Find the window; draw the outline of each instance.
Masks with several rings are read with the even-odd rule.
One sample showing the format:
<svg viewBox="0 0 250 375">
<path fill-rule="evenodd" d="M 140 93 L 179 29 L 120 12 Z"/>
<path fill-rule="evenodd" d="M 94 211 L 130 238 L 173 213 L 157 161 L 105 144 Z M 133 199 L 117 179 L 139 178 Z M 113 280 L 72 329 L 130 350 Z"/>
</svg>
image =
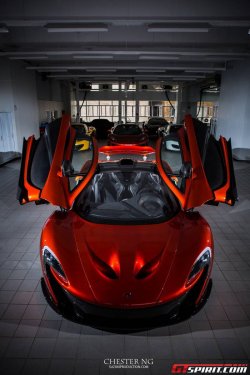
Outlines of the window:
<svg viewBox="0 0 250 375">
<path fill-rule="evenodd" d="M 99 84 L 92 84 L 91 87 L 91 91 L 99 91 Z"/>
<path fill-rule="evenodd" d="M 119 91 L 119 84 L 112 84 L 112 91 Z M 125 90 L 125 84 L 121 84 L 121 90 Z"/>
</svg>

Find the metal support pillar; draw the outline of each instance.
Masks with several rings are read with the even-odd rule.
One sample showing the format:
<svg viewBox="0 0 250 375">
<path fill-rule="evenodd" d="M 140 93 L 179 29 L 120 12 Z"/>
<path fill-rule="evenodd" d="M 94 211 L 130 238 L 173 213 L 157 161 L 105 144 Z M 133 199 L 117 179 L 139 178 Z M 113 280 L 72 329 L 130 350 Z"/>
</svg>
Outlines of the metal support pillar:
<svg viewBox="0 0 250 375">
<path fill-rule="evenodd" d="M 136 104 L 135 102 L 135 122 L 138 123 L 139 123 L 139 86 L 140 88 L 139 83 L 140 82 L 136 81 L 136 85 L 135 100 Z"/>
<path fill-rule="evenodd" d="M 119 86 L 118 101 L 118 113 L 119 123 L 123 122 L 122 121 L 122 107 L 121 92 L 121 83 L 119 80 Z"/>
<path fill-rule="evenodd" d="M 79 83 L 77 80 L 76 85 L 76 106 L 77 110 L 76 117 L 76 122 L 80 122 L 80 111 L 79 96 Z"/>
</svg>

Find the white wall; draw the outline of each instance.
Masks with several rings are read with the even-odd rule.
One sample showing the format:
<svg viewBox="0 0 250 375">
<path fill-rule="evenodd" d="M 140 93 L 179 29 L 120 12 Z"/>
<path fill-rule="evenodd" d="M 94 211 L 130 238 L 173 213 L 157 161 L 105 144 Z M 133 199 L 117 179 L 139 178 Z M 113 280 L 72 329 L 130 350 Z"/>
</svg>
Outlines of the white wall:
<svg viewBox="0 0 250 375">
<path fill-rule="evenodd" d="M 14 106 L 14 112 L 16 125 L 18 146 L 18 151 L 21 151 L 23 137 L 27 138 L 29 135 L 33 134 L 37 137 L 39 134 L 38 109 L 35 73 L 24 70 L 23 66 L 19 65 L 14 65 L 11 70 L 12 86 L 13 90 Z"/>
<path fill-rule="evenodd" d="M 233 148 L 250 148 L 250 60 L 245 60 L 245 61 L 234 63 L 232 67 L 222 74 L 222 78 L 221 91 L 219 103 L 217 130 L 217 135 L 221 134 L 227 138 L 232 138 L 232 144 Z"/>
<path fill-rule="evenodd" d="M 0 61 L 0 111 L 5 112 L 11 112 L 14 124 L 14 128 L 16 131 L 16 151 L 22 151 L 22 141 L 23 137 L 27 137 L 32 134 L 38 135 L 39 131 L 38 122 L 38 110 L 36 86 L 35 73 L 26 71 L 22 64 L 15 63 L 3 58 Z"/>
<path fill-rule="evenodd" d="M 15 133 L 16 152 L 17 151 L 21 152 L 22 149 L 23 137 L 27 138 L 29 136 L 33 134 L 37 137 L 39 136 L 39 123 L 47 120 L 46 115 L 46 111 L 58 111 L 58 115 L 60 116 L 63 109 L 65 109 L 65 105 L 62 96 L 61 83 L 57 81 L 42 81 L 41 76 L 36 76 L 36 73 L 25 69 L 25 65 L 21 62 L 17 62 L 11 61 L 5 58 L 0 58 L 0 112 L 11 112 Z"/>
<path fill-rule="evenodd" d="M 39 112 L 39 124 L 41 124 L 43 122 L 47 122 L 51 119 L 48 118 L 48 112 L 52 113 L 54 114 L 56 110 L 57 112 L 57 117 L 60 117 L 64 109 L 64 105 L 62 101 L 41 100 L 40 100 L 38 100 Z"/>
<path fill-rule="evenodd" d="M 57 111 L 58 116 L 61 116 L 62 110 L 64 110 L 68 107 L 65 104 L 65 99 L 63 95 L 63 86 L 61 82 L 56 80 L 47 79 L 41 74 L 37 74 L 36 79 L 37 91 L 37 95 L 39 111 L 39 124 L 48 121 L 48 112 L 55 113 L 53 112 Z"/>
<path fill-rule="evenodd" d="M 9 64 L 6 64 L 6 60 L 0 59 L 0 112 L 13 112 L 14 108 L 13 95 L 11 80 L 10 75 L 11 73 Z"/>
<path fill-rule="evenodd" d="M 61 82 L 62 81 L 48 79 L 42 74 L 37 74 L 36 79 L 37 90 L 38 100 L 53 101 L 61 102 L 62 101 Z"/>
</svg>

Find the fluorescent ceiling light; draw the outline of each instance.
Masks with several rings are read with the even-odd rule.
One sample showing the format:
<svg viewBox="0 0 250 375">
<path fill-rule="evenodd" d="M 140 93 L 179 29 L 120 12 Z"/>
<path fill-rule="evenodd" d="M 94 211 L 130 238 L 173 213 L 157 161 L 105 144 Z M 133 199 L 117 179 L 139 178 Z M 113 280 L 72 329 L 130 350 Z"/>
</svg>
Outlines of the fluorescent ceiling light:
<svg viewBox="0 0 250 375">
<path fill-rule="evenodd" d="M 202 73 L 205 72 L 211 72 L 218 71 L 218 70 L 222 71 L 226 70 L 226 67 L 222 67 L 200 66 L 184 66 L 181 68 L 182 67 L 177 67 L 174 69 L 172 70 L 189 70 L 190 72 L 194 72 L 201 71 Z"/>
<path fill-rule="evenodd" d="M 177 56 L 162 56 L 146 55 L 142 55 L 138 57 L 140 58 L 138 59 L 143 60 L 177 60 L 180 58 Z"/>
<path fill-rule="evenodd" d="M 91 69 L 86 69 L 87 72 L 115 72 L 118 70 L 114 69 L 107 69 L 103 68 L 99 69 L 98 68 L 95 68 Z"/>
<path fill-rule="evenodd" d="M 250 56 L 250 53 L 248 52 L 226 52 L 220 51 L 222 52 L 210 51 L 183 51 L 177 52 L 176 50 L 175 54 L 183 56 L 242 56 L 242 55 L 246 56 Z M 171 53 L 173 52 L 168 52 Z"/>
<path fill-rule="evenodd" d="M 202 58 L 206 60 L 207 61 L 224 61 L 235 60 L 235 61 L 244 59 L 248 56 L 238 56 L 240 57 L 234 56 L 236 57 L 230 56 L 206 56 Z"/>
<path fill-rule="evenodd" d="M 66 72 L 69 70 L 65 69 L 45 69 L 47 70 L 43 69 L 38 69 L 38 72 Z"/>
<path fill-rule="evenodd" d="M 12 60 L 41 60 L 48 59 L 48 56 L 10 56 L 9 59 Z"/>
<path fill-rule="evenodd" d="M 45 26 L 48 32 L 65 32 L 63 33 L 72 32 L 107 32 L 108 28 L 106 24 L 100 23 L 50 23 Z"/>
<path fill-rule="evenodd" d="M 5 26 L 0 26 L 0 33 L 8 33 L 9 31 L 9 29 Z"/>
<path fill-rule="evenodd" d="M 146 70 L 152 70 L 156 71 L 161 70 L 171 70 L 175 71 L 190 70 L 195 70 L 218 71 L 225 71 L 226 69 L 225 67 L 197 66 L 182 66 L 178 65 L 166 66 L 134 66 L 130 65 L 126 66 L 119 66 L 113 65 L 105 67 L 93 67 L 93 65 L 85 65 L 87 66 L 79 65 L 71 65 L 67 66 L 27 66 L 26 69 L 29 70 L 48 69 L 56 69 L 79 70 L 83 70 L 102 71 L 106 70 L 106 71 L 115 69 L 116 70 L 137 70 L 141 69 Z"/>
<path fill-rule="evenodd" d="M 214 70 L 207 70 L 203 69 L 197 70 L 188 69 L 184 71 L 186 72 L 184 73 L 213 73 L 216 71 Z"/>
<path fill-rule="evenodd" d="M 85 55 L 75 55 L 74 54 L 73 59 L 78 59 L 82 60 L 81 59 L 85 60 L 89 59 L 93 60 L 98 59 L 112 59 L 115 57 L 111 55 L 89 55 L 91 56 Z"/>
<path fill-rule="evenodd" d="M 159 57 L 161 58 L 165 56 L 168 57 L 176 56 L 212 56 L 210 57 L 219 56 L 236 56 L 245 57 L 250 56 L 250 52 L 227 52 L 219 51 L 221 52 L 211 51 L 203 51 L 199 50 L 195 51 L 182 51 L 178 50 L 164 51 L 144 51 L 146 50 L 139 51 L 132 50 L 134 51 L 124 50 L 126 51 L 118 50 L 114 51 L 110 50 L 91 50 L 93 51 L 85 50 L 86 51 L 80 50 L 44 50 L 40 51 L 4 52 L 0 52 L 0 56 L 6 56 L 43 55 L 53 56 L 76 55 L 103 55 L 114 55 L 112 56 L 120 55 L 124 55 L 139 56 L 139 59 L 141 59 L 142 55 Z"/>
<path fill-rule="evenodd" d="M 204 75 L 197 75 L 199 74 L 195 75 L 190 75 L 186 74 L 188 75 L 185 75 L 181 76 L 183 75 L 175 76 L 177 75 L 173 76 L 172 74 L 172 78 L 177 79 L 184 79 L 191 78 L 191 79 L 195 78 L 199 79 L 197 78 L 206 78 L 206 76 Z"/>
<path fill-rule="evenodd" d="M 148 32 L 196 32 L 200 33 L 209 31 L 211 27 L 209 24 L 201 23 L 174 23 L 168 22 L 170 23 L 158 23 L 152 24 L 148 26 Z"/>
<path fill-rule="evenodd" d="M 112 78 L 113 80 L 115 75 L 115 77 L 138 78 L 144 77 L 149 78 L 153 77 L 160 78 L 176 78 L 180 79 L 191 78 L 204 78 L 207 76 L 203 75 L 182 75 L 178 76 L 169 74 L 170 75 L 162 74 L 164 75 L 152 74 L 137 74 L 133 76 L 130 74 L 122 74 L 116 73 L 118 74 L 113 75 Z M 57 75 L 51 74 L 53 75 L 49 75 L 49 77 L 53 78 L 57 77 L 72 78 L 76 77 L 80 78 L 93 77 L 93 74 L 71 74 L 61 75 Z M 109 77 L 109 75 L 101 74 L 95 74 L 94 77 L 105 77 L 105 78 Z"/>
<path fill-rule="evenodd" d="M 164 73 L 165 71 L 166 70 L 155 68 L 157 69 L 136 69 L 136 72 L 141 73 L 139 72 L 144 73 L 161 73 L 159 72 Z"/>
<path fill-rule="evenodd" d="M 174 81 L 195 81 L 199 78 L 194 78 L 184 77 L 176 77 L 171 79 Z"/>
</svg>

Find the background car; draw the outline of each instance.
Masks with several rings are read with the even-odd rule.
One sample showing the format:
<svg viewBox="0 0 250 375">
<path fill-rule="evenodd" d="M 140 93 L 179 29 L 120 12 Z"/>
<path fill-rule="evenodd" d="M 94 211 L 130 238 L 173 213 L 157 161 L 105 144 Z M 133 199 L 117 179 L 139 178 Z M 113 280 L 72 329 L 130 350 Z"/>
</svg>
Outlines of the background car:
<svg viewBox="0 0 250 375">
<path fill-rule="evenodd" d="M 106 139 L 108 135 L 108 131 L 114 126 L 114 123 L 109 121 L 108 119 L 95 119 L 89 124 L 92 128 L 93 126 L 96 130 L 96 138 L 99 139 Z"/>
<path fill-rule="evenodd" d="M 161 127 L 165 127 L 169 124 L 167 120 L 165 118 L 161 117 L 151 117 L 148 121 L 144 126 L 145 131 L 147 132 L 149 136 L 157 136 L 158 134 L 158 129 Z"/>
<path fill-rule="evenodd" d="M 74 123 L 72 124 L 75 128 L 79 128 L 79 135 L 81 131 L 83 133 L 85 130 L 85 134 L 89 136 L 95 136 L 96 131 L 95 127 L 86 123 L 82 122 L 78 123 Z"/>
<path fill-rule="evenodd" d="M 176 152 L 175 151 L 179 152 L 180 150 L 177 133 L 178 131 L 183 125 L 177 125 L 169 124 L 167 127 L 161 128 L 158 129 L 158 132 L 163 132 L 163 133 L 165 136 L 165 144 L 166 150 L 172 151 Z"/>
<path fill-rule="evenodd" d="M 72 125 L 76 131 L 75 150 L 78 151 L 84 151 L 89 149 L 91 144 L 91 135 L 95 134 L 95 128 L 89 129 L 87 125 L 80 123 L 82 124 L 74 124 Z"/>
<path fill-rule="evenodd" d="M 139 125 L 132 123 L 129 123 L 125 124 L 119 124 L 112 128 L 109 135 L 108 136 L 108 144 L 111 145 L 127 144 L 140 145 L 144 146 L 148 144 L 149 138 L 148 140 L 148 136 Z"/>
<path fill-rule="evenodd" d="M 98 149 L 94 139 L 92 152 L 87 151 L 80 165 L 75 165 L 71 155 L 74 144 L 74 134 L 70 133 L 70 116 L 63 116 L 61 123 L 49 124 L 43 135 L 37 142 L 33 136 L 24 141 L 17 200 L 22 204 L 30 202 L 43 203 L 48 202 L 62 208 L 55 211 L 46 222 L 42 230 L 40 254 L 43 276 L 43 290 L 51 306 L 66 317 L 83 318 L 85 323 L 99 317 L 112 323 L 119 317 L 137 326 L 145 319 L 159 317 L 173 319 L 187 317 L 202 307 L 208 296 L 211 288 L 210 277 L 214 258 L 213 237 L 208 223 L 194 208 L 207 202 L 216 205 L 220 202 L 233 205 L 237 197 L 230 142 L 222 137 L 218 141 L 211 135 L 205 140 L 206 129 L 197 127 L 189 115 L 185 120 L 185 126 L 178 130 L 179 153 L 170 153 L 166 150 L 164 135 L 156 148 L 123 145 L 119 146 L 104 146 Z M 73 186 L 69 185 L 69 180 L 78 176 L 83 177 Z"/>
</svg>

